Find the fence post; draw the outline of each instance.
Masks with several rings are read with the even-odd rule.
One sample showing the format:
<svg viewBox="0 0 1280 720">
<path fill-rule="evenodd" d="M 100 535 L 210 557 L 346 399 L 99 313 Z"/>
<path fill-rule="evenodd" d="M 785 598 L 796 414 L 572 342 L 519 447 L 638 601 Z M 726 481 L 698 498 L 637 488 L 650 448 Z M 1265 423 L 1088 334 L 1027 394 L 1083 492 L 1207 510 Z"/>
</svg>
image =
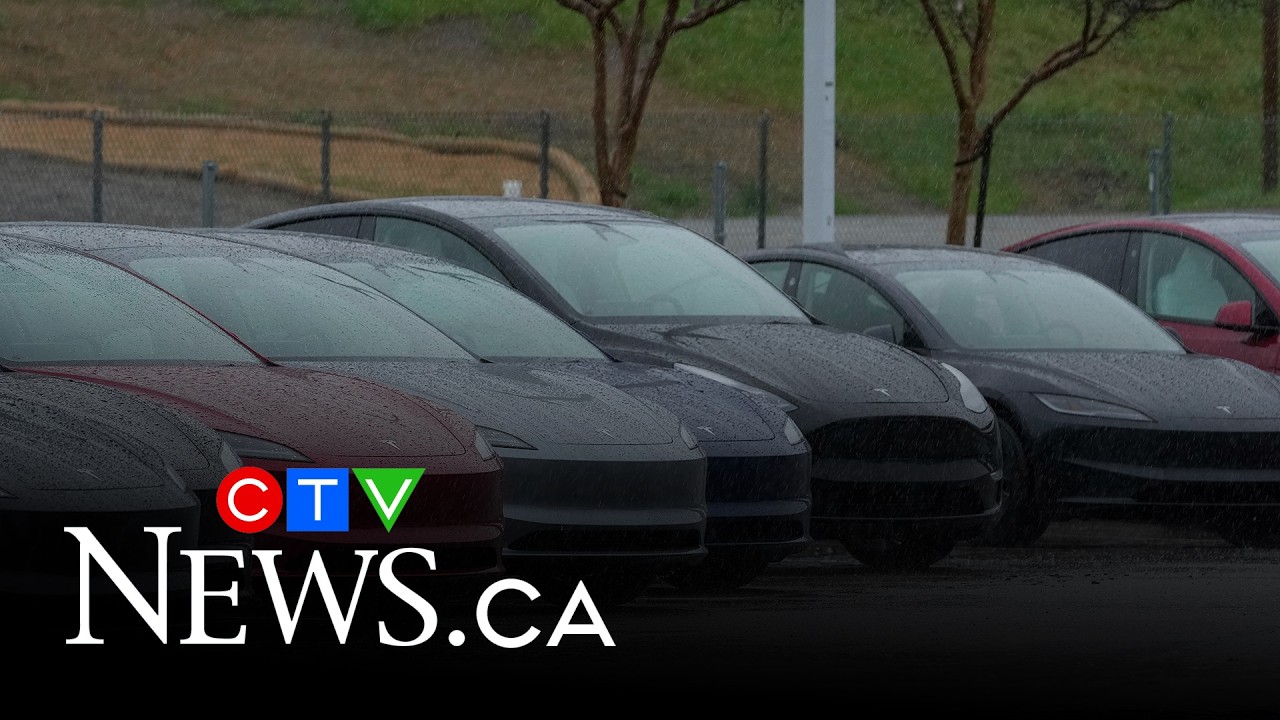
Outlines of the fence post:
<svg viewBox="0 0 1280 720">
<path fill-rule="evenodd" d="M 757 205 L 757 248 L 762 249 L 766 247 L 766 229 L 768 197 L 767 191 L 768 185 L 768 151 L 770 116 L 766 110 L 759 119 L 759 159 Z"/>
<path fill-rule="evenodd" d="M 321 199 L 323 203 L 331 203 L 331 149 L 332 137 L 331 133 L 332 111 L 324 110 L 321 119 L 321 156 L 320 161 L 321 189 Z"/>
<path fill-rule="evenodd" d="M 1148 180 L 1149 192 L 1149 214 L 1153 216 L 1160 214 L 1160 197 L 1162 186 L 1160 178 L 1161 172 L 1162 151 L 1158 149 L 1151 149 L 1149 153 Z"/>
<path fill-rule="evenodd" d="M 723 161 L 717 161 L 714 168 L 713 185 L 712 191 L 713 197 L 713 239 L 720 245 L 725 245 L 726 182 L 727 164 Z"/>
<path fill-rule="evenodd" d="M 217 163 L 211 160 L 206 160 L 203 165 L 202 174 L 201 207 L 201 223 L 203 227 L 213 227 L 217 225 L 216 210 L 215 184 L 217 169 Z"/>
<path fill-rule="evenodd" d="M 1162 215 L 1171 213 L 1172 179 L 1173 175 L 1172 162 L 1173 151 L 1172 140 L 1174 117 L 1171 113 L 1165 113 L 1163 127 L 1163 138 L 1161 184 L 1161 205 Z"/>
<path fill-rule="evenodd" d="M 103 207 L 103 184 L 104 158 L 103 154 L 104 114 L 102 110 L 94 110 L 92 116 L 93 167 L 92 172 L 92 222 L 102 223 L 104 218 Z"/>
<path fill-rule="evenodd" d="M 551 121 L 551 115 L 548 110 L 542 109 L 540 119 L 540 144 L 539 167 L 539 197 L 546 200 L 549 196 L 549 177 L 550 173 L 549 164 Z"/>
</svg>

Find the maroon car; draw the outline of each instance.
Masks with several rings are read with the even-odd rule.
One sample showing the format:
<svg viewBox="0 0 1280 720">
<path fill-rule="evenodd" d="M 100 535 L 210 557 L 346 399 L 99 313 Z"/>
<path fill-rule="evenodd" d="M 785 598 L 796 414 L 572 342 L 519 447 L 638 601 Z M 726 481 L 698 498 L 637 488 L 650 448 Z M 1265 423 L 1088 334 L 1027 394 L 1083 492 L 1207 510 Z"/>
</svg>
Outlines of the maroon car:
<svg viewBox="0 0 1280 720">
<path fill-rule="evenodd" d="M 203 316 L 164 291 L 117 267 L 59 247 L 0 233 L 0 363 L 10 369 L 79 379 L 116 387 L 179 408 L 220 433 L 246 464 L 270 471 L 285 489 L 288 468 L 425 468 L 425 472 L 406 501 L 392 531 L 387 529 L 364 490 L 350 481 L 346 532 L 288 532 L 285 513 L 256 539 L 256 549 L 283 549 L 275 564 L 283 577 L 304 574 L 313 549 L 332 550 L 325 562 L 329 574 L 339 576 L 360 565 L 352 550 L 415 546 L 435 551 L 437 568 L 406 561 L 395 566 L 397 575 L 466 575 L 499 571 L 502 522 L 501 463 L 470 422 L 452 411 L 374 383 L 323 372 L 277 366 L 261 358 Z"/>
<path fill-rule="evenodd" d="M 1174 332 L 1189 350 L 1240 360 L 1273 373 L 1280 373 L 1280 215 L 1218 213 L 1191 215 L 1169 215 L 1092 223 L 1055 230 L 1006 247 L 1005 251 L 1026 254 L 1061 264 L 1099 280 L 1131 301 Z"/>
</svg>

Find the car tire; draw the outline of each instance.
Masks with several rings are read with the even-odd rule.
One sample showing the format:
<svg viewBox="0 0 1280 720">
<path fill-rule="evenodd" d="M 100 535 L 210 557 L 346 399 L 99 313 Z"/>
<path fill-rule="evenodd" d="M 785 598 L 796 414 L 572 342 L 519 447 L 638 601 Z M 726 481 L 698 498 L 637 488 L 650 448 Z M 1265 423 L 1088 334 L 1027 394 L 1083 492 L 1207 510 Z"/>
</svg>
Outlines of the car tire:
<svg viewBox="0 0 1280 720">
<path fill-rule="evenodd" d="M 978 544 L 996 547 L 1014 547 L 1031 545 L 1043 535 L 1050 523 L 1051 517 L 1046 501 L 1037 491 L 1035 479 L 1029 468 L 1021 440 L 1011 425 L 1002 418 L 996 418 L 1001 438 L 1004 485 L 1008 490 L 999 517 L 976 539 Z"/>
<path fill-rule="evenodd" d="M 888 572 L 923 569 L 936 563 L 949 555 L 957 542 L 954 539 L 938 536 L 930 537 L 898 538 L 848 538 L 843 541 L 844 548 L 858 561 L 877 571 Z"/>
<path fill-rule="evenodd" d="M 738 589 L 754 580 L 768 566 L 768 561 L 756 553 L 744 553 L 713 549 L 707 557 L 695 565 L 675 570 L 667 574 L 663 579 L 669 584 L 681 591 L 693 593 L 713 593 L 733 591 Z"/>
</svg>

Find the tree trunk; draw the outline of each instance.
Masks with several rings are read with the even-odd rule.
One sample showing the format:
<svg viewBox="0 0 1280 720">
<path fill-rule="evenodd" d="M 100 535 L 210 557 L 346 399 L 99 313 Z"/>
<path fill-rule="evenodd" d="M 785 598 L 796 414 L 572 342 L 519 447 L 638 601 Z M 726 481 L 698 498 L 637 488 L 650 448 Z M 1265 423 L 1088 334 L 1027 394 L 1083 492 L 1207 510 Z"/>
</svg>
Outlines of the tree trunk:
<svg viewBox="0 0 1280 720">
<path fill-rule="evenodd" d="M 965 110 L 960 113 L 958 126 L 956 163 L 953 170 L 953 177 L 946 232 L 946 244 L 962 246 L 966 245 L 967 225 L 972 187 L 973 172 L 981 142 L 981 136 L 978 130 L 975 114 L 971 111 Z"/>
</svg>

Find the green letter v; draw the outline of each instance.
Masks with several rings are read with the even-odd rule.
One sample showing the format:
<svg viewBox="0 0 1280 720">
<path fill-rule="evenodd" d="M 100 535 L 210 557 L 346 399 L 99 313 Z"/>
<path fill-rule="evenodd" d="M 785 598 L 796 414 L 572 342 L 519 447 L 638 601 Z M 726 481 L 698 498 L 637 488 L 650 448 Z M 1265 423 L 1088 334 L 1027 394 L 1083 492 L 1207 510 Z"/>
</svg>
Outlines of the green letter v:
<svg viewBox="0 0 1280 720">
<path fill-rule="evenodd" d="M 424 472 L 425 468 L 353 468 L 357 481 L 369 499 L 389 533 L 407 502 L 409 497 Z"/>
</svg>

